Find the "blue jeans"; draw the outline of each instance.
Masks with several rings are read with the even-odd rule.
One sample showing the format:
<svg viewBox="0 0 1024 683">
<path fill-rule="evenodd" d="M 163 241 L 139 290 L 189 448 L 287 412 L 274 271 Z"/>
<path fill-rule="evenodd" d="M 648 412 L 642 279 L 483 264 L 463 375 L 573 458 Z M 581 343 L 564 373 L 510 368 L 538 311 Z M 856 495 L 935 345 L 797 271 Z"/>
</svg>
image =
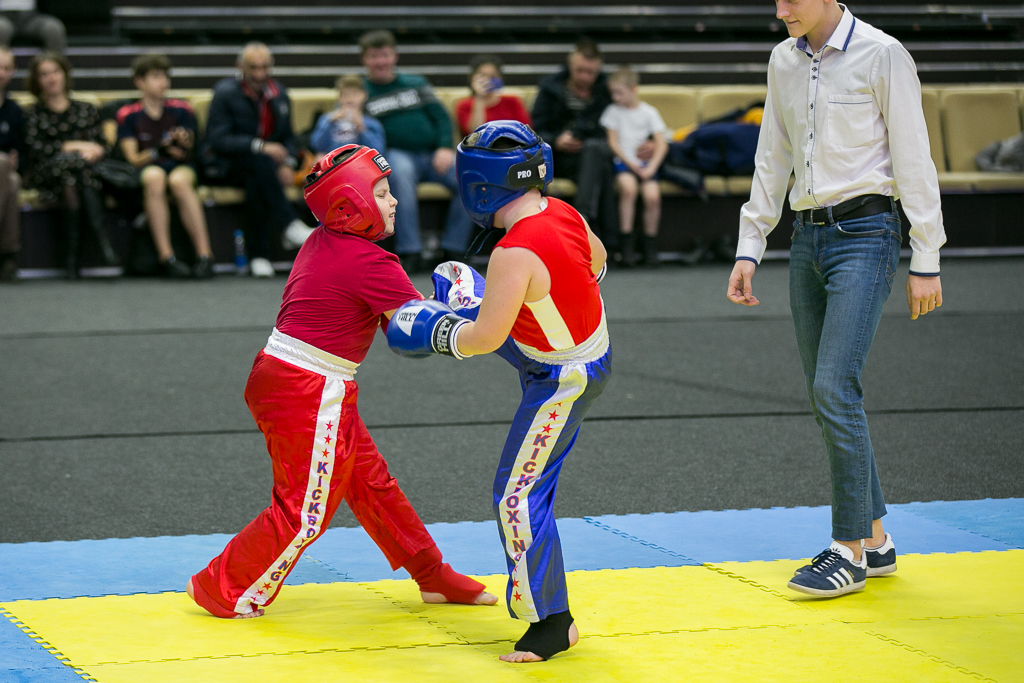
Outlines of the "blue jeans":
<svg viewBox="0 0 1024 683">
<path fill-rule="evenodd" d="M 860 379 L 898 263 L 901 239 L 899 215 L 894 211 L 869 217 L 817 224 L 795 221 L 790 261 L 790 302 L 802 364 L 814 416 L 823 433 L 831 471 L 833 538 L 844 542 L 872 537 L 871 522 L 886 514 L 863 404 L 863 392 Z"/>
<path fill-rule="evenodd" d="M 392 195 L 398 200 L 395 223 L 395 250 L 399 255 L 420 254 L 422 249 L 417 193 L 417 183 L 425 181 L 439 183 L 451 190 L 453 194 L 440 246 L 448 252 L 463 254 L 468 247 L 474 226 L 459 197 L 455 163 L 444 176 L 437 174 L 432 165 L 433 153 L 415 153 L 391 148 L 385 153 L 392 170 L 389 180 Z"/>
</svg>

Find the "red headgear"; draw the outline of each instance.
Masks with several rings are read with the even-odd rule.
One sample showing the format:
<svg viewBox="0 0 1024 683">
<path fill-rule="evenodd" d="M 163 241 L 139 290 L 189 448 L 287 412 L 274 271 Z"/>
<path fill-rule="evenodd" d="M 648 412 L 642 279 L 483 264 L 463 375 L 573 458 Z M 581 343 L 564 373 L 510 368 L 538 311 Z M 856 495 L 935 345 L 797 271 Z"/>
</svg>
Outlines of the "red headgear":
<svg viewBox="0 0 1024 683">
<path fill-rule="evenodd" d="M 386 223 L 377 206 L 372 187 L 381 179 L 391 174 L 391 169 L 385 158 L 375 149 L 354 144 L 350 144 L 336 149 L 322 157 L 312 168 L 306 179 L 304 190 L 305 201 L 317 220 L 327 228 L 362 236 L 374 242 L 385 236 Z"/>
</svg>

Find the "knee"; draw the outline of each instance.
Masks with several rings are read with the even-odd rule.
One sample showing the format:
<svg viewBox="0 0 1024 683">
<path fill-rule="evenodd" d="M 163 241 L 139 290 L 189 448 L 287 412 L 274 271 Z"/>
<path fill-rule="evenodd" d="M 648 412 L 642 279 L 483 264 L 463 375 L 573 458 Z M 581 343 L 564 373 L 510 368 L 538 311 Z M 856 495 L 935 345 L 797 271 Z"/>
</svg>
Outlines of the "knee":
<svg viewBox="0 0 1024 683">
<path fill-rule="evenodd" d="M 816 411 L 827 418 L 843 413 L 845 407 L 858 401 L 859 388 L 857 382 L 845 377 L 818 374 L 815 378 L 813 386 L 813 400 Z"/>
<path fill-rule="evenodd" d="M 655 209 L 660 207 L 661 201 L 660 193 L 659 193 L 656 187 L 654 191 L 649 191 L 645 190 L 644 195 L 644 204 L 647 209 Z"/>
<path fill-rule="evenodd" d="M 167 184 L 167 174 L 163 169 L 157 166 L 152 165 L 147 167 L 142 171 L 140 179 L 144 189 L 148 193 L 161 193 L 165 191 Z"/>
<path fill-rule="evenodd" d="M 172 171 L 167 180 L 168 186 L 173 193 L 178 197 L 189 194 L 194 189 L 194 176 L 188 168 L 184 167 L 179 167 Z"/>
</svg>

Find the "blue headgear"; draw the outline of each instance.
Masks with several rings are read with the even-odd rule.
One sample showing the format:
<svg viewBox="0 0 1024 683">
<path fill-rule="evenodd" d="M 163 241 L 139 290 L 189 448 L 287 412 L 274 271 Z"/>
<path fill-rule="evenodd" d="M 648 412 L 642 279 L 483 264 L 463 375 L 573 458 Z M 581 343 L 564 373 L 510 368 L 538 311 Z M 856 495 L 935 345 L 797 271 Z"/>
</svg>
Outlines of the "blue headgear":
<svg viewBox="0 0 1024 683">
<path fill-rule="evenodd" d="M 512 120 L 498 120 L 482 124 L 457 146 L 456 171 L 461 199 L 470 217 L 484 228 L 493 229 L 494 212 L 534 188 L 544 192 L 553 175 L 552 149 L 528 125 Z"/>
</svg>

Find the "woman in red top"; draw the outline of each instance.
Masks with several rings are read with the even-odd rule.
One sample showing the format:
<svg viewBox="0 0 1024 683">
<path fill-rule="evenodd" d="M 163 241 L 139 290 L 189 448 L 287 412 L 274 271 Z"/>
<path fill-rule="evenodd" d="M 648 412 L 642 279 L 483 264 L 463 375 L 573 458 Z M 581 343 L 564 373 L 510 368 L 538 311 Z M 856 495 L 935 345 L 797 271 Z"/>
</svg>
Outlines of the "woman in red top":
<svg viewBox="0 0 1024 683">
<path fill-rule="evenodd" d="M 261 616 L 304 551 L 328 526 L 342 498 L 394 568 L 404 567 L 419 584 L 423 601 L 494 605 L 498 598 L 484 591 L 484 585 L 451 569 L 388 469 L 359 415 L 354 373 L 369 349 L 378 325 L 385 326 L 397 307 L 409 301 L 421 299 L 395 257 L 373 243 L 393 233 L 396 202 L 388 187 L 389 164 L 375 149 L 348 144 L 321 158 L 307 178 L 305 201 L 321 224 L 303 244 L 288 280 L 276 324 L 265 348 L 257 355 L 245 391 L 245 400 L 266 440 L 273 466 L 274 484 L 271 505 L 229 542 L 222 553 L 188 581 L 187 594 L 215 617 L 234 618 Z"/>
<path fill-rule="evenodd" d="M 472 131 L 484 123 L 497 120 L 516 120 L 531 126 L 531 119 L 521 99 L 514 95 L 501 94 L 503 83 L 501 71 L 501 61 L 498 57 L 490 55 L 479 55 L 471 60 L 469 82 L 473 95 L 457 102 L 455 112 L 462 136 L 466 136 Z"/>
</svg>

